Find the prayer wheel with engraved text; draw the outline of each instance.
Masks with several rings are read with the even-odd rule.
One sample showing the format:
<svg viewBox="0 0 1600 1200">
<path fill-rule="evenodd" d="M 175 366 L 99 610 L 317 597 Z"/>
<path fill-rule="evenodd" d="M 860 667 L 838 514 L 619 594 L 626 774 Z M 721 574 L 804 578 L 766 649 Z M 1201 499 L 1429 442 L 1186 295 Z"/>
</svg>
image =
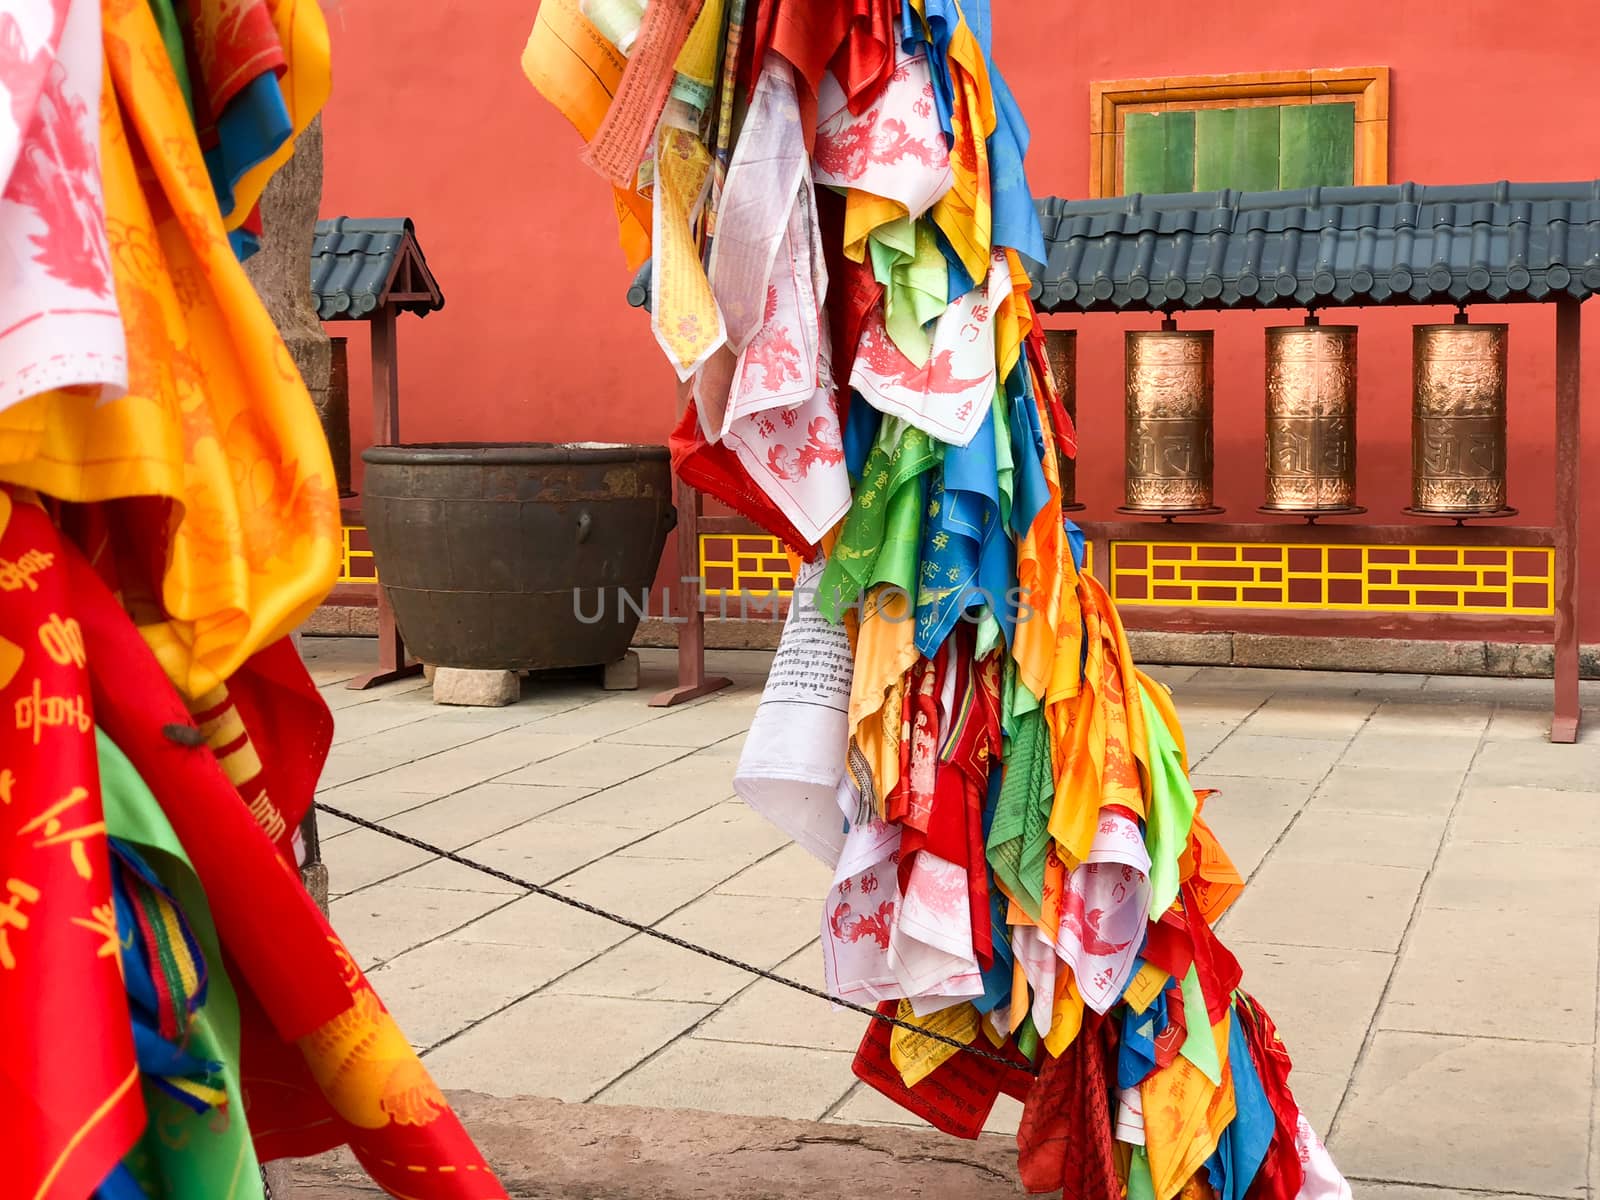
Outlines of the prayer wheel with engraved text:
<svg viewBox="0 0 1600 1200">
<path fill-rule="evenodd" d="M 1213 332 L 1209 330 L 1179 330 L 1169 327 L 1156 331 L 1128 331 L 1125 344 L 1126 416 L 1125 511 L 1168 515 L 1213 512 L 1213 430 L 1214 374 Z"/>
<path fill-rule="evenodd" d="M 1265 511 L 1308 514 L 1350 511 L 1355 508 L 1356 450 L 1357 331 L 1354 326 L 1307 325 L 1276 327 L 1266 330 L 1266 492 Z"/>
<path fill-rule="evenodd" d="M 1507 502 L 1507 429 L 1506 418 L 1508 326 L 1504 324 L 1457 323 L 1417 326 L 1414 330 L 1413 386 L 1413 512 L 1451 516 L 1496 514 L 1505 510 Z"/>
<path fill-rule="evenodd" d="M 1077 355 L 1076 330 L 1048 329 L 1044 335 L 1045 350 L 1050 373 L 1060 397 L 1064 410 L 1075 425 L 1077 420 L 1076 402 Z M 1075 485 L 1076 461 L 1063 455 L 1058 460 L 1063 509 L 1077 510 L 1083 507 L 1076 502 Z"/>
</svg>

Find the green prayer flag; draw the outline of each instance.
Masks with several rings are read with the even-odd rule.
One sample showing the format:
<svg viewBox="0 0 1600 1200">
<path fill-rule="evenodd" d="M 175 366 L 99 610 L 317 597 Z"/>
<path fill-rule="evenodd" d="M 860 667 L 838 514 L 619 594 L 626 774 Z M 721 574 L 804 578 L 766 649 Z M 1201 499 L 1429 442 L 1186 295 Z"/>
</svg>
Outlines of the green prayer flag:
<svg viewBox="0 0 1600 1200">
<path fill-rule="evenodd" d="M 1044 877 L 1050 842 L 1048 823 L 1055 794 L 1049 732 L 1042 710 L 1036 710 L 1018 718 L 1013 736 L 1007 747 L 1005 770 L 987 845 L 987 858 L 997 877 L 1031 920 L 1041 920 Z"/>
<path fill-rule="evenodd" d="M 1127 1186 L 1127 1200 L 1157 1200 L 1146 1147 L 1136 1145 L 1131 1148 Z"/>
<path fill-rule="evenodd" d="M 1178 747 L 1158 709 L 1141 684 L 1140 691 L 1149 748 L 1151 782 L 1147 820 L 1146 841 L 1150 853 L 1151 919 L 1156 920 L 1169 909 L 1178 895 L 1180 882 L 1179 860 L 1188 844 L 1198 801 L 1184 771 Z"/>
<path fill-rule="evenodd" d="M 227 1106 L 225 1116 L 213 1111 L 200 1114 L 146 1082 L 142 1091 L 150 1120 L 145 1132 L 123 1161 L 147 1195 L 165 1200 L 260 1200 L 264 1196 L 261 1175 L 247 1121 L 239 1075 L 240 1021 L 237 999 L 226 970 L 205 894 L 183 847 L 154 796 L 124 754 L 102 731 L 97 731 L 98 762 L 107 833 L 135 846 L 178 904 L 207 966 L 207 999 L 192 1019 L 184 1049 L 199 1059 L 221 1063 Z"/>
<path fill-rule="evenodd" d="M 1180 1051 L 1213 1085 L 1220 1086 L 1222 1078 L 1221 1058 L 1209 1020 L 1207 1005 L 1196 968 L 1192 964 L 1181 986 L 1188 1034 Z"/>
<path fill-rule="evenodd" d="M 1025 1058 L 1034 1063 L 1038 1061 L 1041 1040 L 1033 1023 L 1030 1011 L 1014 1034 L 1016 1047 Z"/>
<path fill-rule="evenodd" d="M 921 524 L 928 471 L 939 461 L 935 445 L 926 433 L 899 420 L 885 419 L 866 461 L 843 526 L 818 582 L 817 608 L 828 621 L 838 623 L 873 583 L 890 583 L 913 595 L 920 549 Z"/>
<path fill-rule="evenodd" d="M 886 332 L 904 356 L 919 366 L 928 363 L 932 350 L 931 334 L 926 327 L 948 308 L 949 268 L 932 229 L 924 222 L 903 218 L 879 227 L 870 234 L 867 242 L 875 277 L 884 287 L 884 316 Z"/>
</svg>

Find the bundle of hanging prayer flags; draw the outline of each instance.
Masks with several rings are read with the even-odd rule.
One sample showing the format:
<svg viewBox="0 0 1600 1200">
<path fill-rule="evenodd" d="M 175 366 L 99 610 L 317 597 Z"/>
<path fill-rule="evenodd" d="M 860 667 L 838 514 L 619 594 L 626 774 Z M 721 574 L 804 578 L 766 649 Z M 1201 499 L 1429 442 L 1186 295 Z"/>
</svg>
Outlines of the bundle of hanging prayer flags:
<svg viewBox="0 0 1600 1200">
<path fill-rule="evenodd" d="M 1077 451 L 1028 294 L 1045 246 L 1024 172 L 1029 130 L 992 56 L 990 0 L 544 0 L 522 59 L 527 75 L 589 142 L 583 160 L 611 180 L 628 267 L 651 258 L 651 327 L 686 399 L 670 443 L 678 475 L 778 536 L 803 563 L 766 692 L 734 778 L 739 794 L 835 871 L 820 927 L 829 992 L 989 1053 L 974 1055 L 906 1029 L 873 1021 L 854 1063 L 861 1078 L 944 1131 L 976 1137 L 1001 1091 L 1023 1100 L 1018 1163 L 1026 1187 L 1089 1199 L 1343 1200 L 1351 1193 L 1291 1096 L 1287 1051 L 1212 928 L 1243 888 L 1190 786 L 1182 730 L 1169 692 L 1136 667 L 1110 595 L 1084 568 L 1084 537 L 1061 511 L 1060 466 Z"/>
<path fill-rule="evenodd" d="M 286 635 L 328 594 L 338 570 L 339 519 L 333 469 L 310 398 L 238 260 L 259 232 L 256 201 L 328 94 L 328 35 L 315 0 L 0 1 L 0 189 L 0 243 L 11 266 L 0 300 L 0 712 L 0 989 L 0 1108 L 9 1124 L 1 1193 L 50 1200 L 260 1200 L 262 1161 L 349 1146 L 383 1188 L 419 1200 L 472 1200 L 505 1195 L 427 1072 L 301 883 L 299 832 L 332 738 L 332 717 Z"/>
</svg>

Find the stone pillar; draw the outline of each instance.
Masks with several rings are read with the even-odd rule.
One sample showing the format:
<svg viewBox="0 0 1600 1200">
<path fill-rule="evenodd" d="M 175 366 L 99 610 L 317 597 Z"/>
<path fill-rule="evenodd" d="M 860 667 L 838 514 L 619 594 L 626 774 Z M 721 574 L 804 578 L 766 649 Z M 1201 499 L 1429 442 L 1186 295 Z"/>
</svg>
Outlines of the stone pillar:
<svg viewBox="0 0 1600 1200">
<path fill-rule="evenodd" d="M 321 200 L 323 169 L 321 124 L 319 115 L 296 140 L 295 154 L 274 174 L 260 201 L 263 230 L 261 249 L 245 263 L 245 269 L 276 324 L 321 417 L 328 411 L 331 350 L 311 297 L 309 278 L 311 248 Z"/>
</svg>

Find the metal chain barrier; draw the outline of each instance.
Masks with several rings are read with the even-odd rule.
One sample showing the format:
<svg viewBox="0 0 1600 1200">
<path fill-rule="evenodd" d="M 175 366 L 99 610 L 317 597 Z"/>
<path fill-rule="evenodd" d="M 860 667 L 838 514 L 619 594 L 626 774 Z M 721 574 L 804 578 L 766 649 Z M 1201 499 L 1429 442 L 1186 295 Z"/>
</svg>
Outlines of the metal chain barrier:
<svg viewBox="0 0 1600 1200">
<path fill-rule="evenodd" d="M 1013 1069 L 1035 1071 L 1010 1058 L 983 1047 L 964 1043 L 943 1034 L 925 1029 L 898 1017 L 885 1015 L 870 1007 L 835 997 L 824 991 L 683 939 L 520 877 L 318 801 L 315 806 L 321 812 L 448 860 L 511 885 L 731 967 L 925 1038 Z"/>
</svg>

